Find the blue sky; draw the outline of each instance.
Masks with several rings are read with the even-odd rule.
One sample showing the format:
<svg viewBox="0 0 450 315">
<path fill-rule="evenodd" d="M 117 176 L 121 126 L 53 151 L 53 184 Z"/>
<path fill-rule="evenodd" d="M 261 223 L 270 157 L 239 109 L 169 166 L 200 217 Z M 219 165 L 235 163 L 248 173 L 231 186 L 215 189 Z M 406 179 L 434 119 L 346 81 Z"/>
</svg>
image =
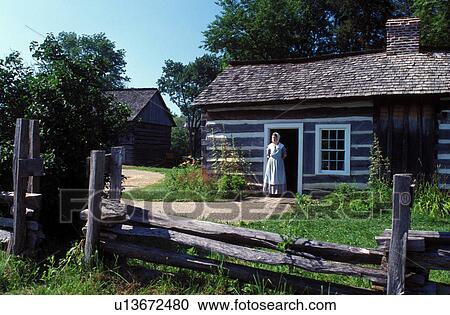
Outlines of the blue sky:
<svg viewBox="0 0 450 315">
<path fill-rule="evenodd" d="M 117 47 L 126 49 L 127 74 L 131 79 L 128 87 L 156 87 L 156 81 L 161 75 L 161 69 L 166 59 L 171 59 L 186 63 L 203 54 L 204 50 L 200 48 L 203 39 L 202 32 L 220 11 L 214 0 L 30 0 L 0 0 L 0 59 L 4 57 L 14 50 L 20 51 L 26 62 L 30 63 L 32 59 L 28 49 L 31 41 L 43 41 L 42 37 L 28 28 L 30 28 L 41 34 L 53 33 L 57 34 L 62 31 L 71 31 L 81 34 L 105 33 L 108 38 L 115 42 Z M 179 113 L 178 109 L 165 97 L 166 102 L 173 111 Z"/>
</svg>

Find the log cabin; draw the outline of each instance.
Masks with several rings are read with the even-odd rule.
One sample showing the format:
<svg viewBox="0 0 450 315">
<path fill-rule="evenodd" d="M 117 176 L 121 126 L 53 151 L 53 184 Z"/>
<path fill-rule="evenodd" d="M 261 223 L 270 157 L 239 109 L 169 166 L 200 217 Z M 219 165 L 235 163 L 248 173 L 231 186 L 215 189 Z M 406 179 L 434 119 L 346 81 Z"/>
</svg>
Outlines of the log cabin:
<svg viewBox="0 0 450 315">
<path fill-rule="evenodd" d="M 231 138 L 251 165 L 250 182 L 261 187 L 266 162 L 265 149 L 270 142 L 270 134 L 276 131 L 281 135 L 281 141 L 287 148 L 288 156 L 285 161 L 288 191 L 303 193 L 332 190 L 340 183 L 348 183 L 364 189 L 368 184 L 371 149 L 375 134 L 379 139 L 384 155 L 389 158 L 392 173 L 407 172 L 428 177 L 438 173 L 441 188 L 450 188 L 450 51 L 439 51 L 420 46 L 420 20 L 416 18 L 388 19 L 386 26 L 387 49 L 301 59 L 264 61 L 232 62 L 196 99 L 194 104 L 202 108 L 202 163 L 209 172 L 213 161 L 211 143 L 216 138 Z"/>
<path fill-rule="evenodd" d="M 125 147 L 124 163 L 130 165 L 151 165 L 164 163 L 171 148 L 171 128 L 175 126 L 175 122 L 158 89 L 154 88 L 130 88 L 111 91 L 108 91 L 117 101 L 125 104 L 130 108 L 131 114 L 128 120 L 128 124 L 126 133 L 120 137 L 118 145 Z"/>
</svg>

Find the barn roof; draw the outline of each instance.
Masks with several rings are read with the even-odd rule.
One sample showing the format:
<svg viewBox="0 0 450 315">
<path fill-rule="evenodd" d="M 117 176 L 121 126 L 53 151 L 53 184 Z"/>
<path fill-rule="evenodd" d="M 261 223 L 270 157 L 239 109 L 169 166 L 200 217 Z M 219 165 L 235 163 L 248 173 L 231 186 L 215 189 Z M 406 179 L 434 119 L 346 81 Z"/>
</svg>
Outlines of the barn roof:
<svg viewBox="0 0 450 315">
<path fill-rule="evenodd" d="M 127 104 L 131 111 L 131 114 L 129 120 L 134 120 L 141 111 L 150 101 L 155 95 L 159 90 L 155 88 L 130 88 L 128 89 L 124 89 L 109 91 L 107 93 L 115 97 L 115 99 L 119 102 Z"/>
<path fill-rule="evenodd" d="M 336 98 L 407 94 L 433 94 L 450 93 L 450 52 L 420 52 L 408 54 L 393 55 L 378 51 L 378 52 L 331 56 L 313 59 L 290 60 L 267 62 L 233 63 L 214 80 L 195 100 L 195 105 L 230 104 L 291 101 Z"/>
</svg>

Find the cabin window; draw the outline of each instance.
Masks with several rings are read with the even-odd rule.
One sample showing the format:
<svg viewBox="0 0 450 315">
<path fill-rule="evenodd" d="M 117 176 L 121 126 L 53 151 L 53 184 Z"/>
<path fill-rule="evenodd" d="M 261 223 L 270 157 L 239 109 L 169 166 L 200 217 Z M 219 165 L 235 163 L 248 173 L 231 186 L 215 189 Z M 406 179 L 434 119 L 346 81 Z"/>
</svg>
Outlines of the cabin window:
<svg viewBox="0 0 450 315">
<path fill-rule="evenodd" d="M 329 125 L 323 124 L 325 125 L 316 125 L 316 160 L 315 162 L 316 174 L 350 175 L 350 124 Z"/>
</svg>

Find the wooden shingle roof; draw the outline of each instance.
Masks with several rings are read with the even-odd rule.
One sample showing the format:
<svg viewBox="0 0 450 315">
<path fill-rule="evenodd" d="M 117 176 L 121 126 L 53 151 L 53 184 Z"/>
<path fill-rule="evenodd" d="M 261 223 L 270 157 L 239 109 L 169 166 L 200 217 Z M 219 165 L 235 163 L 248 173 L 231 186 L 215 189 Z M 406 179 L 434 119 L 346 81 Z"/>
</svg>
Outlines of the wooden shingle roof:
<svg viewBox="0 0 450 315">
<path fill-rule="evenodd" d="M 268 63 L 237 63 L 233 64 L 218 76 L 195 100 L 195 105 L 212 105 L 306 100 L 385 95 L 414 94 L 433 94 L 450 93 L 450 52 L 441 52 L 415 53 L 399 55 L 388 55 L 384 52 L 376 52 L 345 56 L 329 57 L 312 60 L 288 61 Z"/>
<path fill-rule="evenodd" d="M 158 94 L 158 89 L 154 88 L 127 88 L 129 89 L 124 89 L 109 91 L 107 93 L 113 96 L 118 102 L 127 104 L 131 111 L 131 114 L 129 118 L 130 121 L 135 119 L 136 117 L 141 111 L 150 101 L 154 97 L 157 92 Z"/>
</svg>

